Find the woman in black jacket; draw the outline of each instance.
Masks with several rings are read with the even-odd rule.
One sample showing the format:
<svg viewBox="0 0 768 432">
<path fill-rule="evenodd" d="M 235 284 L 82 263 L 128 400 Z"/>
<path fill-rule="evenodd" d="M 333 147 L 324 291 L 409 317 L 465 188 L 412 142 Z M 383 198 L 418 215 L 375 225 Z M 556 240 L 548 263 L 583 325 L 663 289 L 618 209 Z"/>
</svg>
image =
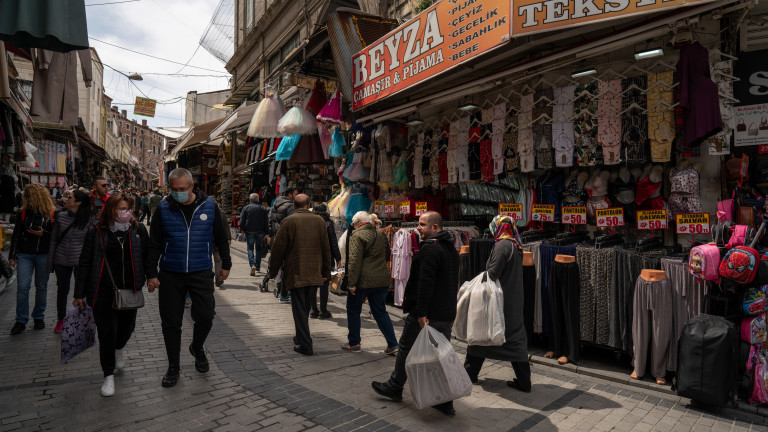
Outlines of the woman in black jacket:
<svg viewBox="0 0 768 432">
<path fill-rule="evenodd" d="M 338 246 L 338 242 L 333 223 L 330 218 L 327 205 L 326 203 L 320 203 L 313 207 L 313 213 L 322 217 L 325 223 L 328 234 L 331 256 L 334 261 L 332 261 L 332 267 L 337 263 L 341 261 L 341 254 Z M 326 280 L 320 290 L 320 307 L 318 311 L 317 298 L 317 288 L 313 289 L 310 295 L 312 312 L 309 314 L 310 318 L 331 319 L 332 315 L 327 309 L 328 298 L 329 294 L 329 285 L 330 281 Z"/>
<path fill-rule="evenodd" d="M 29 295 L 33 274 L 35 278 L 35 304 L 32 314 L 35 330 L 40 330 L 45 328 L 44 316 L 47 299 L 47 288 L 49 273 L 46 269 L 47 256 L 55 207 L 46 188 L 40 184 L 33 183 L 26 186 L 23 192 L 21 211 L 17 213 L 9 254 L 9 263 L 13 266 L 19 265 L 17 270 L 18 276 L 16 321 L 11 330 L 11 335 L 15 335 L 24 331 L 29 317 Z"/>
<path fill-rule="evenodd" d="M 99 221 L 89 229 L 80 256 L 73 304 L 83 308 L 86 304 L 92 307 L 98 332 L 100 360 L 105 379 L 101 389 L 102 396 L 111 396 L 115 393 L 114 370 L 124 368 L 126 355 L 124 349 L 134 330 L 137 310 L 117 310 L 113 308 L 114 288 L 141 291 L 146 281 L 143 259 L 147 254 L 148 234 L 145 226 L 137 222 L 133 215 L 133 196 L 124 192 L 117 192 L 107 200 L 99 216 Z"/>
</svg>

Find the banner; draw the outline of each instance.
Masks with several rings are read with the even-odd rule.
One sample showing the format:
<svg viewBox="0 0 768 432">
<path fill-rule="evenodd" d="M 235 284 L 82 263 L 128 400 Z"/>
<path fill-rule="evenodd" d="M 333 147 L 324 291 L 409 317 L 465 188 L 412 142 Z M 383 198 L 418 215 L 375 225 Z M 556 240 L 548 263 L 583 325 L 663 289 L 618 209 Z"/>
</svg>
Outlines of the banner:
<svg viewBox="0 0 768 432">
<path fill-rule="evenodd" d="M 415 205 L 415 214 L 417 217 L 422 215 L 427 212 L 427 202 L 416 202 Z"/>
<path fill-rule="evenodd" d="M 136 97 L 134 108 L 134 115 L 140 115 L 150 117 L 155 117 L 156 100 L 145 98 L 140 97 Z"/>
<path fill-rule="evenodd" d="M 507 0 L 443 0 L 434 5 L 353 56 L 353 71 L 354 79 L 352 101 L 352 109 L 356 110 L 376 101 L 416 85 L 455 67 L 510 40 L 510 16 L 511 2 Z"/>
<path fill-rule="evenodd" d="M 625 225 L 624 218 L 624 212 L 623 208 L 610 208 L 606 209 L 598 209 L 595 211 L 596 215 L 596 219 L 597 227 L 604 228 L 624 226 Z"/>
<path fill-rule="evenodd" d="M 562 29 L 599 21 L 604 22 L 608 20 L 643 14 L 681 7 L 701 4 L 711 2 L 712 0 L 567 0 L 517 0 L 513 2 L 512 21 L 512 33 L 513 37 L 557 29 Z"/>
<path fill-rule="evenodd" d="M 639 210 L 636 212 L 637 228 L 640 230 L 646 230 L 667 229 L 667 223 L 668 219 L 667 214 L 667 210 L 663 209 L 658 210 Z"/>
<path fill-rule="evenodd" d="M 563 206 L 561 212 L 562 210 L 562 216 L 561 221 L 563 224 L 586 225 L 587 223 L 587 211 L 586 206 Z"/>
<path fill-rule="evenodd" d="M 554 222 L 555 216 L 555 205 L 541 204 L 532 204 L 532 220 L 539 222 Z"/>
<path fill-rule="evenodd" d="M 515 220 L 522 220 L 522 205 L 518 203 L 499 203 L 499 215 L 506 215 L 511 217 Z"/>
<path fill-rule="evenodd" d="M 734 134 L 734 146 L 747 146 L 768 144 L 768 104 L 755 104 L 757 105 L 739 106 L 734 107 L 735 118 L 736 126 Z"/>
<path fill-rule="evenodd" d="M 765 103 L 768 96 L 768 64 L 765 60 L 768 55 L 768 50 L 760 50 L 762 51 L 738 52 L 738 61 L 734 62 L 734 75 L 739 79 L 733 82 L 733 97 L 738 100 L 740 105 L 752 105 Z"/>
<path fill-rule="evenodd" d="M 679 234 L 710 234 L 710 213 L 683 213 L 681 214 L 676 214 L 676 226 L 677 224 L 676 233 Z"/>
</svg>

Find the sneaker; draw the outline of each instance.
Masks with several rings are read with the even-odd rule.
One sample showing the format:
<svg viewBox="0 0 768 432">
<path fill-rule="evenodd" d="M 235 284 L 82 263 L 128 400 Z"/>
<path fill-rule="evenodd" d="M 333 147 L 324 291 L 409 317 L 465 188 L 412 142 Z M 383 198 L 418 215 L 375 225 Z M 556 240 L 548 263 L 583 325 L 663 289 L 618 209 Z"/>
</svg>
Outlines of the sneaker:
<svg viewBox="0 0 768 432">
<path fill-rule="evenodd" d="M 250 276 L 255 276 L 256 271 L 256 267 L 254 266 L 252 266 L 250 272 Z"/>
<path fill-rule="evenodd" d="M 41 330 L 45 328 L 45 324 L 44 320 L 36 319 L 34 321 L 34 330 Z"/>
<path fill-rule="evenodd" d="M 162 380 L 162 386 L 167 388 L 172 387 L 176 385 L 178 381 L 180 373 L 180 367 L 171 365 L 168 369 Z"/>
<path fill-rule="evenodd" d="M 63 320 L 58 320 L 54 328 L 54 333 L 61 333 L 63 330 Z"/>
<path fill-rule="evenodd" d="M 347 343 L 348 344 L 342 344 L 341 347 L 342 350 L 345 350 L 358 353 L 361 352 L 361 345 L 359 344 L 355 345 L 351 345 Z"/>
<path fill-rule="evenodd" d="M 398 391 L 394 389 L 386 382 L 383 383 L 374 381 L 372 383 L 372 387 L 375 392 L 381 396 L 388 398 L 394 401 L 399 402 L 403 400 L 402 395 L 402 390 Z"/>
<path fill-rule="evenodd" d="M 125 366 L 126 354 L 124 349 L 117 349 L 115 352 L 115 356 L 116 362 L 115 364 L 116 368 L 122 370 Z"/>
<path fill-rule="evenodd" d="M 115 395 L 114 375 L 106 376 L 103 384 L 101 388 L 101 395 L 105 397 L 109 397 Z"/>
<path fill-rule="evenodd" d="M 16 275 L 12 275 L 10 278 L 6 278 L 5 284 L 5 288 L 8 289 L 16 280 Z"/>
<path fill-rule="evenodd" d="M 17 335 L 25 331 L 26 325 L 22 323 L 18 322 L 16 322 L 13 326 L 10 332 L 11 335 Z"/>
<path fill-rule="evenodd" d="M 209 370 L 209 363 L 205 353 L 204 349 L 196 350 L 194 349 L 192 344 L 190 344 L 189 349 L 190 353 L 194 356 L 195 360 L 195 366 L 196 370 L 200 373 L 207 373 Z"/>
<path fill-rule="evenodd" d="M 285 297 L 281 297 L 279 298 L 279 302 L 282 304 L 287 304 L 291 303 L 290 295 Z"/>
<path fill-rule="evenodd" d="M 190 308 L 192 303 L 192 302 L 191 298 L 186 298 L 185 303 L 185 308 Z"/>
<path fill-rule="evenodd" d="M 388 347 L 384 350 L 384 354 L 393 356 L 397 354 L 398 352 L 398 346 L 393 346 L 395 347 Z"/>
</svg>

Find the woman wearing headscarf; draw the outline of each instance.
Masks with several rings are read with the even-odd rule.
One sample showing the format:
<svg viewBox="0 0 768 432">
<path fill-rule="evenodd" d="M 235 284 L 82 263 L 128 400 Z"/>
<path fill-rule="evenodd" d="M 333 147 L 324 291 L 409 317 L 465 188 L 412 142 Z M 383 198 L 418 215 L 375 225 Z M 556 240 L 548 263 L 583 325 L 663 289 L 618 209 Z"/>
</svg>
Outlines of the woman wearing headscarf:
<svg viewBox="0 0 768 432">
<path fill-rule="evenodd" d="M 328 211 L 328 207 L 326 203 L 320 203 L 313 207 L 313 213 L 322 217 L 325 223 L 328 235 L 331 255 L 332 259 L 332 267 L 341 261 L 341 254 L 339 248 L 334 226 Z M 327 306 L 329 294 L 329 285 L 330 281 L 326 280 L 320 290 L 320 307 L 318 310 L 317 299 L 317 288 L 314 288 L 310 294 L 310 301 L 312 310 L 310 314 L 310 318 L 330 319 L 332 317 L 331 313 L 327 310 Z"/>
<path fill-rule="evenodd" d="M 511 362 L 516 378 L 506 382 L 508 386 L 524 392 L 531 392 L 531 374 L 527 348 L 527 339 L 524 323 L 524 312 L 523 263 L 522 244 L 514 220 L 508 216 L 498 214 L 490 224 L 490 230 L 496 241 L 486 265 L 488 278 L 499 282 L 503 292 L 504 302 L 503 309 L 505 324 L 505 343 L 500 346 L 469 346 L 464 365 L 472 382 L 477 383 L 479 373 L 486 358 Z"/>
</svg>

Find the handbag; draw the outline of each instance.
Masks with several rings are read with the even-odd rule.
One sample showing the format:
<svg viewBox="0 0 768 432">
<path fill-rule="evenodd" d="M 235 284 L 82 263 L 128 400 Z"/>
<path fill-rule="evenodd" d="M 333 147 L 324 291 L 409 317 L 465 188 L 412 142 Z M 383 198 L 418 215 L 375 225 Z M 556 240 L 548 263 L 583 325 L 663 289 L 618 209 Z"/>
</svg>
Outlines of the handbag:
<svg viewBox="0 0 768 432">
<path fill-rule="evenodd" d="M 135 310 L 144 306 L 144 298 L 142 290 L 119 289 L 116 284 L 108 261 L 104 257 L 105 264 L 114 292 L 113 303 L 112 305 L 114 310 Z M 106 257 L 106 254 L 103 243 L 102 248 Z M 127 241 L 131 241 L 129 237 Z"/>
<path fill-rule="evenodd" d="M 736 127 L 736 130 L 739 132 L 743 132 L 747 130 L 746 125 L 744 121 L 744 119 L 739 119 L 739 121 Z"/>
<path fill-rule="evenodd" d="M 758 127 L 753 123 L 751 123 L 749 128 L 748 131 L 748 135 L 751 136 L 757 136 L 759 133 Z"/>
</svg>

